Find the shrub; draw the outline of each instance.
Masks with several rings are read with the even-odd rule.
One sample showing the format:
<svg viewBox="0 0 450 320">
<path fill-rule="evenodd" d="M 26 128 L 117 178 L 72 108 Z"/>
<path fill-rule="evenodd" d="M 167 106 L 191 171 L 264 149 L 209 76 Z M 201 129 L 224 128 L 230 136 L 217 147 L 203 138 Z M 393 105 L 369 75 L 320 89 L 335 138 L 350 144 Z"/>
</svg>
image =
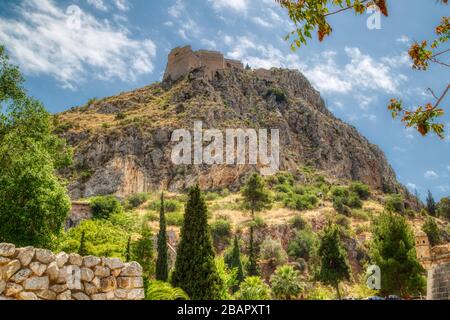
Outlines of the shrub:
<svg viewBox="0 0 450 320">
<path fill-rule="evenodd" d="M 437 211 L 439 216 L 443 218 L 450 219 L 450 197 L 445 197 L 441 199 L 437 206 Z"/>
<path fill-rule="evenodd" d="M 360 199 L 365 200 L 367 200 L 370 196 L 370 188 L 365 184 L 361 182 L 357 181 L 353 182 L 352 182 L 349 188 L 351 192 L 356 193 Z"/>
<path fill-rule="evenodd" d="M 119 201 L 115 196 L 97 196 L 99 197 L 94 197 L 90 199 L 90 206 L 92 210 L 93 217 L 97 219 L 108 219 L 111 214 L 117 213 L 123 211 L 123 207 Z"/>
<path fill-rule="evenodd" d="M 228 220 L 222 219 L 218 219 L 214 221 L 210 224 L 211 235 L 216 245 L 218 242 L 225 241 L 227 244 L 230 239 L 232 234 L 231 229 L 231 224 Z"/>
<path fill-rule="evenodd" d="M 212 201 L 216 200 L 220 198 L 220 195 L 218 193 L 214 192 L 207 192 L 204 197 L 205 197 L 206 202 L 207 201 Z"/>
<path fill-rule="evenodd" d="M 352 209 L 351 216 L 354 218 L 359 220 L 366 221 L 370 220 L 370 213 L 362 209 L 354 209 L 353 211 Z"/>
<path fill-rule="evenodd" d="M 331 194 L 333 198 L 336 197 L 346 198 L 349 196 L 349 192 L 348 188 L 345 187 L 335 186 L 331 188 Z"/>
<path fill-rule="evenodd" d="M 308 193 L 301 195 L 293 194 L 290 196 L 285 198 L 284 201 L 284 206 L 291 209 L 298 210 L 306 210 L 315 208 L 319 201 L 317 197 L 313 194 Z"/>
<path fill-rule="evenodd" d="M 172 226 L 176 226 L 181 227 L 183 226 L 184 218 L 184 214 L 181 212 L 168 212 L 170 213 L 166 213 L 166 219 L 167 225 Z"/>
<path fill-rule="evenodd" d="M 315 234 L 309 230 L 301 230 L 297 232 L 297 233 L 294 239 L 289 243 L 288 250 L 289 255 L 298 258 L 303 258 L 307 260 L 309 259 L 314 248 L 317 240 Z"/>
<path fill-rule="evenodd" d="M 346 228 L 344 229 L 348 229 L 350 226 L 350 219 L 346 216 L 341 214 L 337 214 L 335 218 L 335 223 L 340 226 Z"/>
<path fill-rule="evenodd" d="M 428 217 L 422 227 L 422 231 L 426 233 L 429 239 L 431 247 L 437 245 L 441 243 L 441 240 L 440 231 L 436 222 L 434 218 L 430 217 Z"/>
<path fill-rule="evenodd" d="M 346 200 L 346 204 L 351 208 L 362 208 L 363 204 L 361 200 L 358 195 L 359 194 L 353 193 L 352 192 Z"/>
<path fill-rule="evenodd" d="M 152 281 L 148 286 L 146 290 L 146 300 L 168 300 L 172 301 L 177 300 L 189 300 L 188 296 L 182 289 L 178 288 L 173 288 L 169 283 L 158 281 Z"/>
<path fill-rule="evenodd" d="M 405 209 L 404 200 L 402 195 L 398 194 L 391 194 L 393 195 L 388 195 L 385 199 L 385 206 L 388 211 L 400 213 L 404 213 Z"/>
<path fill-rule="evenodd" d="M 288 101 L 287 100 L 287 96 L 285 92 L 282 89 L 278 88 L 272 88 L 268 90 L 265 95 L 266 98 L 272 96 L 274 96 L 276 101 L 277 102 L 279 103 Z"/>
<path fill-rule="evenodd" d="M 264 218 L 259 215 L 257 215 L 251 223 L 254 228 L 261 229 L 267 227 L 267 225 L 265 221 L 264 222 Z"/>
<path fill-rule="evenodd" d="M 275 240 L 269 237 L 267 237 L 261 245 L 260 252 L 260 256 L 262 260 L 265 260 L 275 265 L 276 266 L 284 264 L 287 262 L 288 258 L 286 251 L 282 247 L 280 241 Z"/>
<path fill-rule="evenodd" d="M 140 230 L 142 226 L 143 220 L 143 218 L 136 213 L 130 213 L 128 212 L 126 213 L 122 211 L 111 214 L 108 220 L 115 226 L 119 227 L 125 231 L 129 233 L 138 233 Z"/>
<path fill-rule="evenodd" d="M 166 213 L 169 213 L 181 211 L 183 207 L 182 203 L 180 203 L 180 201 L 172 199 L 165 199 L 164 204 L 164 208 Z M 159 213 L 160 209 L 161 203 L 159 200 L 155 200 L 150 203 L 149 208 L 151 210 L 158 211 Z"/>
<path fill-rule="evenodd" d="M 240 289 L 236 295 L 238 300 L 270 300 L 271 296 L 270 289 L 262 280 L 262 279 L 256 276 L 251 277 L 247 277 L 240 285 Z"/>
<path fill-rule="evenodd" d="M 137 194 L 133 194 L 127 197 L 126 202 L 126 207 L 129 209 L 133 209 L 138 207 L 144 203 L 149 199 L 149 194 L 145 193 L 135 193 Z"/>
<path fill-rule="evenodd" d="M 126 114 L 123 112 L 117 112 L 115 115 L 115 119 L 118 120 L 122 120 L 126 118 Z"/>
<path fill-rule="evenodd" d="M 351 214 L 351 209 L 347 206 L 346 202 L 347 204 L 346 198 L 340 196 L 336 196 L 334 197 L 333 198 L 333 207 L 338 213 L 343 215 L 350 216 Z"/>
<path fill-rule="evenodd" d="M 290 225 L 291 223 L 292 227 L 298 230 L 302 230 L 308 227 L 308 223 L 304 218 L 299 215 L 297 215 L 290 220 Z"/>
<path fill-rule="evenodd" d="M 299 277 L 299 272 L 295 270 L 292 266 L 285 265 L 278 268 L 272 276 L 270 280 L 272 288 L 273 295 L 278 299 L 285 300 L 290 300 L 295 299 L 299 296 L 303 289 Z"/>
</svg>

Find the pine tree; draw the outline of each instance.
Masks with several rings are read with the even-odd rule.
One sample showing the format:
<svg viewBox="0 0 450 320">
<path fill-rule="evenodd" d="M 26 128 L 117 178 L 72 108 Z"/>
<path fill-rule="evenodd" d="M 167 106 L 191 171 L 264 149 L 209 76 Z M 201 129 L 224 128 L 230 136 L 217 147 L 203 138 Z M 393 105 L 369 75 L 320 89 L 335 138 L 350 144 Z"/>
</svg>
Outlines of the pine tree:
<svg viewBox="0 0 450 320">
<path fill-rule="evenodd" d="M 433 216 L 437 215 L 436 214 L 436 203 L 431 192 L 428 189 L 428 193 L 426 201 L 427 209 L 429 214 Z"/>
<path fill-rule="evenodd" d="M 347 254 L 342 244 L 339 234 L 338 228 L 334 225 L 329 225 L 325 230 L 321 240 L 318 252 L 318 256 L 320 257 L 320 267 L 318 276 L 319 280 L 325 284 L 333 286 L 336 290 L 338 299 L 341 299 L 339 287 L 340 281 L 347 280 L 350 278 L 350 269 L 347 258 Z"/>
<path fill-rule="evenodd" d="M 236 269 L 237 270 L 236 277 L 237 283 L 237 287 L 233 289 L 236 291 L 239 289 L 239 285 L 244 279 L 244 275 L 241 257 L 239 244 L 237 235 L 235 235 L 232 254 L 230 263 L 229 267 L 232 269 Z"/>
<path fill-rule="evenodd" d="M 126 262 L 130 262 L 131 258 L 131 236 L 129 236 L 127 243 L 127 245 L 125 255 Z"/>
<path fill-rule="evenodd" d="M 151 230 L 148 226 L 144 225 L 141 232 L 141 238 L 133 243 L 132 248 L 132 255 L 133 259 L 140 263 L 143 269 L 146 278 L 150 278 L 154 270 L 153 244 L 153 235 Z"/>
<path fill-rule="evenodd" d="M 172 286 L 182 288 L 192 300 L 212 300 L 219 299 L 224 285 L 217 271 L 214 259 L 214 253 L 211 236 L 209 230 L 207 220 L 207 207 L 198 185 L 190 189 L 189 198 L 185 211 L 184 224 L 181 231 L 181 238 L 179 243 L 175 268 L 172 277 Z"/>
<path fill-rule="evenodd" d="M 250 239 L 249 244 L 250 242 L 249 251 L 249 260 L 247 270 L 248 275 L 251 276 L 259 276 L 259 269 L 257 259 L 257 255 L 255 246 L 254 241 L 254 229 L 252 225 L 250 228 Z"/>
<path fill-rule="evenodd" d="M 88 254 L 86 247 L 85 235 L 85 231 L 83 231 L 80 240 L 80 245 L 79 247 L 78 254 L 82 256 L 87 256 Z"/>
<path fill-rule="evenodd" d="M 161 194 L 160 213 L 160 221 L 157 248 L 158 253 L 156 265 L 156 280 L 163 281 L 167 281 L 168 277 L 168 253 L 167 242 L 166 225 L 164 203 L 164 194 Z"/>
</svg>

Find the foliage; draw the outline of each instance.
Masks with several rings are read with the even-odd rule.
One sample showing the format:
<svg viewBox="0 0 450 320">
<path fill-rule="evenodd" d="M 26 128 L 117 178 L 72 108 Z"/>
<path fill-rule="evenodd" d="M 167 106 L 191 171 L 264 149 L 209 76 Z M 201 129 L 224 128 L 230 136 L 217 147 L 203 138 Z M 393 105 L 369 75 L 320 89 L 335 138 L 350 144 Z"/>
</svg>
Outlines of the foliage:
<svg viewBox="0 0 450 320">
<path fill-rule="evenodd" d="M 258 215 L 257 215 L 251 223 L 251 224 L 255 229 L 259 229 L 264 228 L 268 225 L 267 224 L 262 216 Z"/>
<path fill-rule="evenodd" d="M 268 90 L 265 95 L 266 98 L 271 96 L 275 97 L 275 101 L 278 103 L 285 102 L 287 101 L 287 96 L 285 92 L 282 89 L 278 88 L 272 88 Z"/>
<path fill-rule="evenodd" d="M 318 279 L 325 284 L 333 286 L 336 290 L 339 300 L 340 298 L 339 283 L 344 280 L 349 280 L 350 276 L 350 269 L 347 258 L 347 254 L 340 239 L 338 228 L 334 225 L 328 225 L 322 236 L 318 251 L 318 255 L 320 258 L 320 267 L 318 275 Z"/>
<path fill-rule="evenodd" d="M 242 190 L 242 194 L 244 199 L 244 207 L 252 211 L 252 216 L 254 219 L 254 212 L 269 208 L 271 204 L 271 200 L 269 194 L 263 181 L 259 175 L 255 173 L 249 179 L 245 185 Z"/>
<path fill-rule="evenodd" d="M 225 242 L 228 243 L 230 239 L 232 234 L 231 229 L 231 222 L 225 219 L 218 219 L 211 223 L 210 228 L 212 237 L 215 244 L 217 244 L 221 242 Z"/>
<path fill-rule="evenodd" d="M 222 300 L 230 300 L 231 298 L 230 291 L 235 291 L 238 286 L 237 274 L 237 270 L 229 268 L 225 262 L 223 257 L 216 257 L 214 261 L 215 261 L 215 265 L 217 270 L 217 273 L 223 284 L 221 290 L 217 299 Z"/>
<path fill-rule="evenodd" d="M 181 210 L 182 210 L 183 206 L 181 202 L 177 200 L 173 199 L 165 199 L 164 204 L 165 207 L 164 210 L 167 213 L 177 212 Z M 160 208 L 160 204 L 161 205 L 159 200 L 157 200 L 150 203 L 149 208 L 150 210 L 154 210 L 159 212 Z"/>
<path fill-rule="evenodd" d="M 285 265 L 278 267 L 273 275 L 272 275 L 270 280 L 274 297 L 281 300 L 289 300 L 296 299 L 302 291 L 302 286 L 299 277 L 299 272 L 295 270 L 292 266 Z"/>
<path fill-rule="evenodd" d="M 262 280 L 260 277 L 254 276 L 250 276 L 252 277 L 248 277 L 241 283 L 240 288 L 236 295 L 237 299 L 242 300 L 270 300 L 271 296 L 270 289 Z"/>
<path fill-rule="evenodd" d="M 244 279 L 244 274 L 239 244 L 237 235 L 235 235 L 235 238 L 233 244 L 233 248 L 231 256 L 228 264 L 228 268 L 236 270 L 236 281 L 238 286 Z M 238 289 L 233 287 L 234 291 Z"/>
<path fill-rule="evenodd" d="M 133 194 L 127 197 L 126 202 L 126 208 L 129 209 L 133 209 L 138 207 L 144 203 L 149 199 L 149 194 L 147 193 L 135 193 L 137 194 Z"/>
<path fill-rule="evenodd" d="M 161 197 L 160 213 L 159 230 L 157 244 L 157 250 L 156 275 L 156 279 L 162 281 L 167 281 L 168 277 L 168 254 L 167 241 L 166 224 L 166 220 L 164 208 L 164 195 L 162 192 Z"/>
<path fill-rule="evenodd" d="M 54 134 L 52 116 L 47 112 L 42 104 L 32 98 L 27 97 L 22 85 L 23 79 L 18 67 L 11 65 L 5 51 L 4 47 L 0 46 L 0 242 L 10 242 L 20 246 L 32 245 L 39 247 L 51 247 L 57 237 L 60 233 L 70 208 L 70 200 L 66 193 L 66 189 L 62 180 L 55 174 L 56 170 L 64 168 L 71 164 L 72 158 L 72 150 L 67 146 L 66 142 Z"/>
<path fill-rule="evenodd" d="M 290 225 L 291 223 L 292 227 L 298 230 L 302 230 L 308 227 L 309 225 L 307 221 L 299 215 L 297 215 L 290 220 Z"/>
<path fill-rule="evenodd" d="M 87 254 L 85 238 L 85 231 L 83 231 L 81 235 L 80 244 L 78 251 L 78 254 L 82 256 L 86 256 L 89 254 Z"/>
<path fill-rule="evenodd" d="M 405 218 L 393 212 L 383 212 L 375 221 L 373 227 L 373 238 L 371 246 L 371 255 L 373 262 L 380 267 L 382 275 L 381 280 L 381 292 L 387 294 L 395 294 L 405 296 L 409 294 L 413 295 L 422 292 L 424 288 L 423 269 L 417 259 L 415 249 L 414 235 Z"/>
<path fill-rule="evenodd" d="M 177 257 L 174 271 L 172 275 L 172 284 L 183 289 L 192 299 L 199 300 L 212 300 L 220 298 L 221 293 L 224 285 L 222 280 L 217 272 L 217 268 L 214 261 L 214 254 L 211 237 L 208 229 L 207 216 L 207 207 L 198 185 L 190 190 L 188 202 L 186 206 L 184 224 L 181 230 L 181 238 L 178 247 Z"/>
<path fill-rule="evenodd" d="M 115 119 L 118 120 L 122 120 L 126 118 L 126 114 L 123 112 L 117 112 L 115 115 Z"/>
<path fill-rule="evenodd" d="M 295 194 L 291 194 L 290 197 L 286 197 L 284 200 L 284 206 L 291 209 L 298 210 L 303 210 L 314 209 L 318 203 L 319 201 L 316 195 L 312 194 L 305 194 L 301 195 Z"/>
<path fill-rule="evenodd" d="M 179 300 L 189 300 L 188 295 L 181 289 L 172 287 L 169 283 L 160 281 L 152 281 L 148 286 L 146 290 L 146 300 L 168 300 L 172 301 Z"/>
<path fill-rule="evenodd" d="M 317 243 L 316 235 L 308 229 L 304 229 L 297 232 L 295 237 L 289 244 L 288 250 L 289 256 L 292 256 L 296 258 L 302 258 L 308 261 L 314 248 Z"/>
<path fill-rule="evenodd" d="M 142 228 L 140 240 L 135 241 L 132 245 L 131 251 L 132 255 L 132 259 L 141 264 L 142 268 L 143 268 L 143 272 L 147 279 L 150 279 L 154 271 L 154 265 L 153 242 L 153 234 L 151 230 L 148 226 L 144 225 Z"/>
<path fill-rule="evenodd" d="M 436 216 L 436 203 L 430 190 L 428 190 L 428 192 L 426 200 L 426 207 L 429 214 L 433 216 Z"/>
<path fill-rule="evenodd" d="M 250 276 L 259 276 L 260 272 L 258 262 L 257 254 L 257 250 L 256 246 L 254 242 L 254 228 L 252 225 L 250 228 L 249 250 L 249 261 L 247 267 L 247 274 Z"/>
<path fill-rule="evenodd" d="M 76 227 L 71 229 L 60 237 L 58 247 L 58 251 L 64 251 L 68 253 L 79 253 L 80 241 L 83 233 L 85 234 L 84 238 L 85 244 L 85 251 L 86 255 L 102 256 L 109 257 L 116 257 L 124 259 L 124 251 L 127 245 L 128 235 L 125 231 L 120 228 L 113 225 L 110 221 L 102 220 L 87 220 L 82 222 Z"/>
<path fill-rule="evenodd" d="M 440 230 L 434 218 L 430 217 L 428 217 L 422 227 L 422 231 L 426 233 L 428 237 L 431 246 L 435 246 L 440 244 L 441 242 Z"/>
<path fill-rule="evenodd" d="M 331 300 L 335 299 L 335 294 L 328 286 L 324 286 L 320 284 L 314 284 L 306 293 L 308 301 L 309 300 Z"/>
<path fill-rule="evenodd" d="M 450 197 L 445 197 L 441 199 L 437 206 L 438 210 L 438 215 L 443 218 L 450 219 Z"/>
<path fill-rule="evenodd" d="M 182 227 L 184 222 L 184 217 L 183 213 L 179 212 L 172 212 L 166 214 L 166 219 L 167 225 L 171 226 L 175 226 Z"/>
<path fill-rule="evenodd" d="M 89 200 L 93 216 L 96 219 L 108 219 L 111 215 L 115 213 L 119 213 L 123 211 L 123 208 L 119 200 L 114 196 L 111 195 L 107 196 L 99 196 L 91 198 Z"/>
<path fill-rule="evenodd" d="M 358 181 L 355 181 L 350 184 L 349 190 L 354 193 L 358 195 L 359 198 L 363 200 L 367 200 L 370 196 L 371 194 L 369 186 L 363 183 Z"/>
<path fill-rule="evenodd" d="M 129 233 L 139 233 L 141 230 L 142 225 L 143 221 L 142 217 L 139 214 L 131 212 L 125 212 L 121 211 L 116 213 L 111 214 L 108 220 L 115 226 L 119 227 L 125 231 Z"/>
<path fill-rule="evenodd" d="M 283 248 L 280 241 L 267 237 L 261 245 L 260 254 L 260 258 L 276 266 L 282 265 L 286 263 L 288 259 L 287 253 Z"/>
<path fill-rule="evenodd" d="M 404 200 L 402 195 L 398 194 L 391 194 L 393 195 L 388 195 L 385 199 L 385 206 L 386 210 L 393 212 L 399 213 L 403 213 L 405 210 Z"/>
</svg>

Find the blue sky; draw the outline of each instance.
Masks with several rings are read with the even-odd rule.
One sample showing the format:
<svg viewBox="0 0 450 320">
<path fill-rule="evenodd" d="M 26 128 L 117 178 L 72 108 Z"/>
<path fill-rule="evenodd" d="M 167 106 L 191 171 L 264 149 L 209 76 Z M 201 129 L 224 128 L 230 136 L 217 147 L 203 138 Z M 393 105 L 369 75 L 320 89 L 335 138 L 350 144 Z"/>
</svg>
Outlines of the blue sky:
<svg viewBox="0 0 450 320">
<path fill-rule="evenodd" d="M 334 33 L 321 44 L 315 39 L 293 54 L 284 37 L 292 28 L 284 11 L 272 0 L 170 0 L 166 1 L 146 0 L 2 0 L 0 4 L 0 42 L 6 46 L 13 62 L 20 66 L 27 79 L 26 86 L 30 94 L 41 100 L 51 112 L 56 113 L 78 105 L 83 105 L 89 98 L 113 95 L 159 81 L 165 69 L 167 55 L 171 48 L 190 43 L 194 49 L 213 49 L 222 51 L 230 58 L 239 59 L 253 67 L 276 67 L 297 68 L 306 75 L 323 96 L 328 106 L 336 116 L 353 125 L 372 142 L 380 146 L 397 173 L 399 180 L 412 190 L 416 188 L 423 197 L 429 188 L 437 198 L 450 195 L 450 132 L 444 141 L 432 136 L 423 138 L 413 130 L 407 130 L 398 122 L 391 119 L 385 107 L 391 97 L 401 97 L 408 107 L 435 101 L 426 89 L 430 87 L 439 95 L 449 82 L 449 72 L 444 67 L 434 66 L 427 72 L 412 71 L 406 52 L 413 40 L 434 39 L 433 31 L 441 16 L 450 14 L 449 7 L 440 5 L 436 1 L 412 0 L 389 0 L 390 17 L 381 19 L 381 29 L 369 30 L 366 24 L 369 14 L 357 17 L 350 12 L 332 16 L 330 20 Z M 450 118 L 447 114 L 443 120 L 450 127 Z M 441 106 L 449 106 L 448 96 Z"/>
</svg>

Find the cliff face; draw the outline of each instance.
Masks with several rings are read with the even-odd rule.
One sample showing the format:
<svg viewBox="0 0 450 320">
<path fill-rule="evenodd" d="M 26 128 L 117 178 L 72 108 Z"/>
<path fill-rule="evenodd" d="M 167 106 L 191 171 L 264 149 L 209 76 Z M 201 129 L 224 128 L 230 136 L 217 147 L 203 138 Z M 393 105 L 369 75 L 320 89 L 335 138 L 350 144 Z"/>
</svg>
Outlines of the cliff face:
<svg viewBox="0 0 450 320">
<path fill-rule="evenodd" d="M 376 146 L 371 144 L 352 127 L 335 118 L 326 108 L 319 94 L 299 71 L 277 69 L 267 70 L 219 70 L 212 77 L 206 76 L 204 68 L 197 68 L 175 83 L 156 84 L 131 92 L 93 102 L 86 106 L 68 111 L 57 116 L 58 130 L 75 149 L 75 168 L 62 173 L 70 180 L 69 190 L 73 199 L 101 194 L 115 194 L 119 196 L 164 188 L 171 190 L 185 189 L 198 181 L 203 188 L 238 188 L 250 172 L 255 171 L 255 167 L 248 165 L 231 166 L 223 165 L 208 166 L 174 165 L 171 160 L 171 151 L 174 144 L 170 142 L 172 131 L 181 128 L 193 129 L 195 121 L 203 121 L 203 129 L 247 128 L 280 129 L 280 155 L 281 169 L 296 172 L 299 167 L 308 165 L 324 171 L 331 177 L 346 179 L 360 180 L 378 189 L 398 189 L 395 175 L 381 150 Z"/>
</svg>

